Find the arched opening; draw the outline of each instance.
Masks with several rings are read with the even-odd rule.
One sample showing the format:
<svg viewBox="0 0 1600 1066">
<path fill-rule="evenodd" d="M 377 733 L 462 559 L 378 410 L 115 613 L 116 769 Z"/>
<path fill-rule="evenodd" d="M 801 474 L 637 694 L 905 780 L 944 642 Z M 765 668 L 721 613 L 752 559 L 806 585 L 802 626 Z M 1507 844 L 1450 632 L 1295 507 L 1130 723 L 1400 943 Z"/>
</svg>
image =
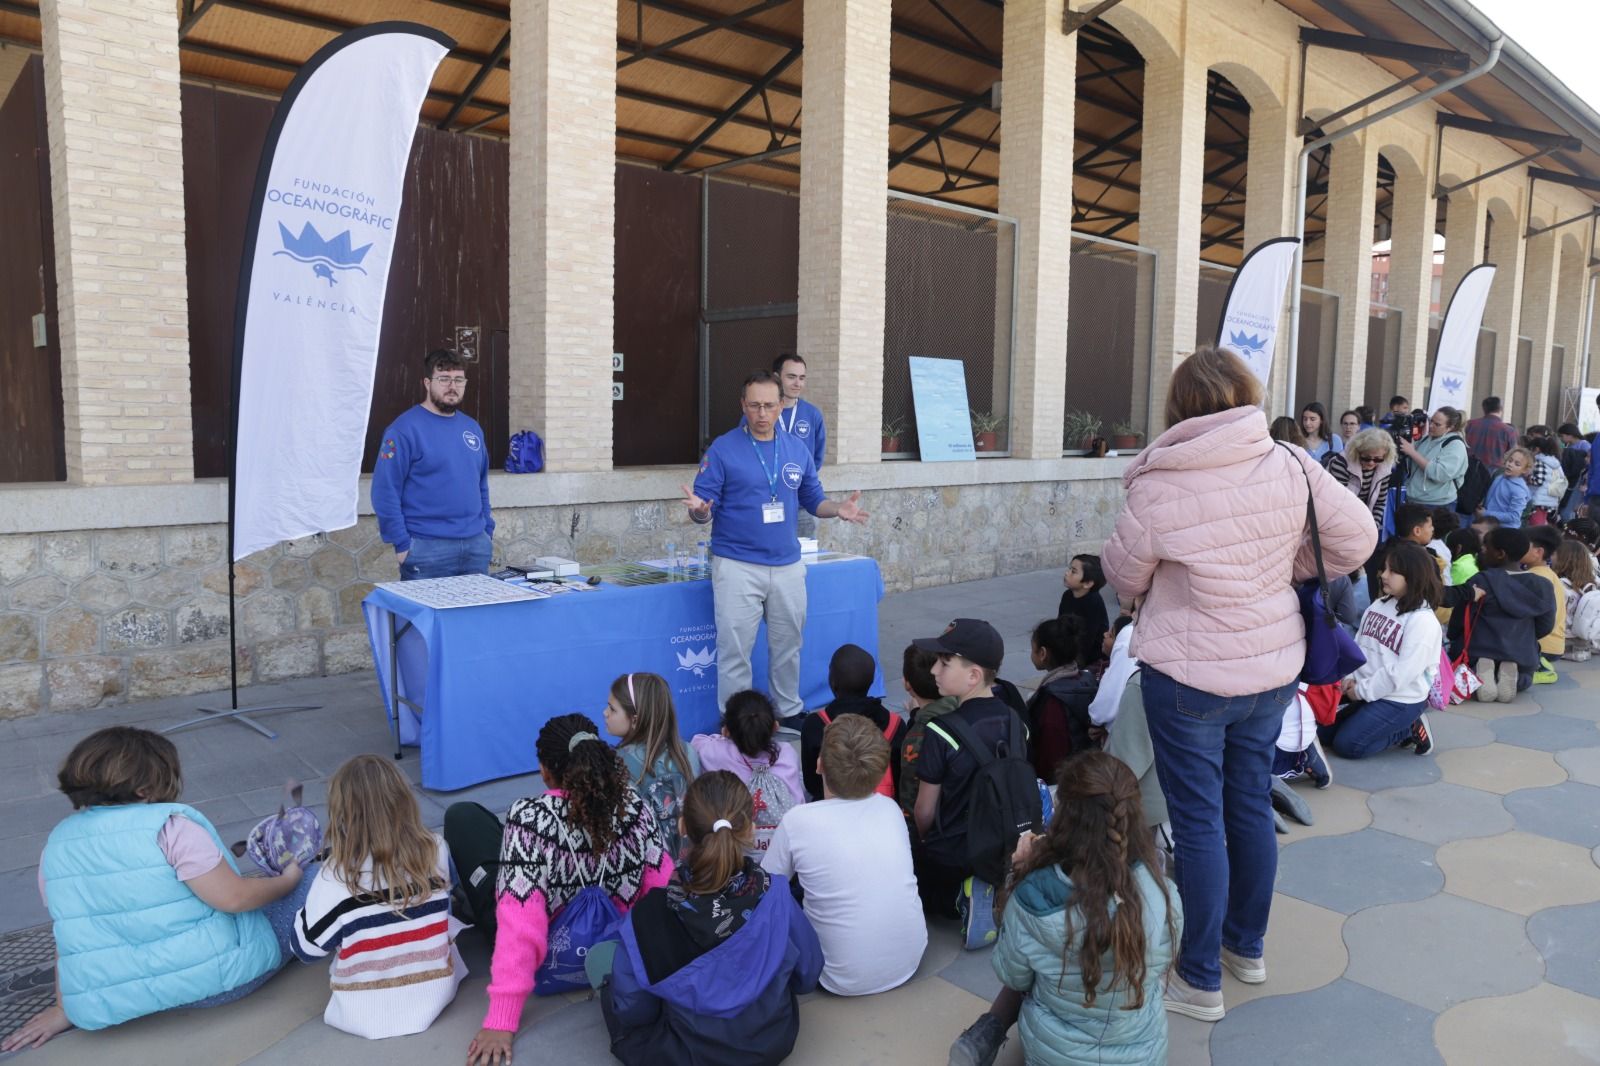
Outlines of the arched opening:
<svg viewBox="0 0 1600 1066">
<path fill-rule="evenodd" d="M 1244 240 L 1251 106 L 1235 84 L 1216 69 L 1207 71 L 1204 167 L 1201 180 L 1200 261 L 1196 307 L 1196 344 L 1207 344 L 1215 340 L 1231 280 L 1245 253 Z"/>
</svg>

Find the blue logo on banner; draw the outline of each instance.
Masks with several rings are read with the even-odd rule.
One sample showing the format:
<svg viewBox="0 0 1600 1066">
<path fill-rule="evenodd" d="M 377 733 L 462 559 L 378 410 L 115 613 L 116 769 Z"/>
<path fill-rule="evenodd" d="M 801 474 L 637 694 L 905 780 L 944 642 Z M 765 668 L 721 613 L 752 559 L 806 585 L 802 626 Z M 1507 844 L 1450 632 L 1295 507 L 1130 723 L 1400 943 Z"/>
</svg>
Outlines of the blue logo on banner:
<svg viewBox="0 0 1600 1066">
<path fill-rule="evenodd" d="M 1228 337 L 1229 346 L 1233 349 L 1242 357 L 1258 357 L 1264 354 L 1266 340 L 1254 334 L 1246 334 L 1243 330 L 1230 333 Z"/>
<path fill-rule="evenodd" d="M 1442 380 L 1442 384 L 1447 391 L 1454 392 L 1459 391 L 1463 383 L 1460 379 L 1447 377 Z"/>
<path fill-rule="evenodd" d="M 371 243 L 352 250 L 350 230 L 346 230 L 330 239 L 325 239 L 310 222 L 306 222 L 298 236 L 293 235 L 280 221 L 278 225 L 284 248 L 272 254 L 287 256 L 299 262 L 311 265 L 314 277 L 326 280 L 330 288 L 338 282 L 333 271 L 355 270 L 367 274 L 360 264 L 372 247 Z"/>
</svg>

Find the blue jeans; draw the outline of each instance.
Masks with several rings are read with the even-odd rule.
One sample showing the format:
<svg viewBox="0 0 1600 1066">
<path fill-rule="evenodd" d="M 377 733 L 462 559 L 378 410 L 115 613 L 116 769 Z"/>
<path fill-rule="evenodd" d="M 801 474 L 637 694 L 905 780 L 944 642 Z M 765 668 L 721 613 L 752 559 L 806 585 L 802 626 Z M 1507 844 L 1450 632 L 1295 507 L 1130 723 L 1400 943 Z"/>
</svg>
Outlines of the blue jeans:
<svg viewBox="0 0 1600 1066">
<path fill-rule="evenodd" d="M 1318 726 L 1318 734 L 1323 744 L 1340 756 L 1352 760 L 1364 758 L 1398 745 L 1410 735 L 1410 726 L 1428 709 L 1425 701 L 1403 705 L 1386 699 L 1362 704 L 1330 726 Z"/>
<path fill-rule="evenodd" d="M 407 557 L 400 565 L 401 580 L 411 580 L 487 573 L 492 551 L 492 540 L 486 532 L 468 538 L 442 538 L 413 536 Z"/>
<path fill-rule="evenodd" d="M 1221 988 L 1220 948 L 1224 946 L 1247 959 L 1262 957 L 1274 885 L 1278 854 L 1270 800 L 1270 779 L 1276 740 L 1296 685 L 1292 681 L 1266 692 L 1236 697 L 1216 696 L 1180 683 L 1147 665 L 1142 668 L 1142 689 L 1159 781 L 1167 799 L 1175 847 L 1174 876 L 1184 908 L 1184 930 L 1176 968 L 1179 975 L 1197 990 L 1215 991 Z"/>
</svg>

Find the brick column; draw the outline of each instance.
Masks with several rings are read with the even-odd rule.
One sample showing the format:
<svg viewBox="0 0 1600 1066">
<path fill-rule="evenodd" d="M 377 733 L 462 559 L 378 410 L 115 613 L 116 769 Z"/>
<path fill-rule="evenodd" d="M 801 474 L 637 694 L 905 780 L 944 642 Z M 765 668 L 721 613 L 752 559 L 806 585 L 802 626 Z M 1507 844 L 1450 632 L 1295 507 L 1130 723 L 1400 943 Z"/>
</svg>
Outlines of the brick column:
<svg viewBox="0 0 1600 1066">
<path fill-rule="evenodd" d="M 1155 421 L 1148 431 L 1150 440 L 1165 428 L 1164 413 L 1168 383 L 1178 362 L 1195 348 L 1199 263 L 1199 246 L 1204 156 L 1206 69 L 1201 62 L 1181 56 L 1166 57 L 1145 66 L 1142 157 L 1151 164 L 1142 168 L 1139 243 L 1158 252 L 1154 325 L 1153 388 Z"/>
<path fill-rule="evenodd" d="M 890 49 L 891 0 L 810 0 L 804 6 L 804 129 L 801 159 L 799 273 L 797 340 L 799 352 L 808 360 L 808 384 L 827 419 L 835 462 L 877 462 L 881 455 Z"/>
<path fill-rule="evenodd" d="M 1519 213 L 1507 212 L 1493 218 L 1489 239 L 1490 243 L 1488 260 L 1497 267 L 1485 307 L 1483 325 L 1496 333 L 1491 388 L 1477 388 L 1478 396 L 1497 395 L 1503 399 L 1507 420 L 1511 422 L 1524 398 L 1514 395 L 1526 244 L 1522 236 L 1525 220 Z"/>
<path fill-rule="evenodd" d="M 1582 366 L 1583 313 L 1588 281 L 1585 263 L 1587 256 L 1587 234 L 1581 242 L 1569 243 L 1563 236 L 1558 242 L 1562 249 L 1559 255 L 1559 279 L 1553 329 L 1554 343 L 1564 347 L 1566 354 L 1564 365 L 1560 368 L 1562 388 L 1579 386 Z"/>
<path fill-rule="evenodd" d="M 1436 209 L 1429 176 L 1411 167 L 1397 168 L 1392 207 L 1389 303 L 1402 313 L 1399 333 L 1397 391 L 1411 399 L 1415 407 L 1424 407 L 1428 387 L 1427 368 Z"/>
<path fill-rule="evenodd" d="M 1000 212 L 1018 218 L 1017 318 L 1012 362 L 1014 387 L 1010 445 L 1012 456 L 1031 458 L 1056 457 L 1062 453 L 1067 363 L 1067 310 L 1071 237 L 1073 140 L 1061 133 L 1074 127 L 1077 36 L 1060 33 L 1065 0 L 1011 0 L 1004 12 L 1004 134 L 1001 151 Z M 1074 366 L 1085 376 L 1095 375 L 1095 352 L 1075 353 Z"/>
<path fill-rule="evenodd" d="M 1518 397 L 1518 409 L 1522 420 L 1519 425 L 1546 423 L 1559 416 L 1559 411 L 1546 411 L 1551 379 L 1561 371 L 1553 362 L 1557 287 L 1560 277 L 1560 231 L 1550 231 L 1527 241 L 1521 328 L 1533 341 L 1527 397 Z"/>
<path fill-rule="evenodd" d="M 1246 253 L 1264 241 L 1294 234 L 1293 218 L 1298 144 L 1293 113 L 1288 107 L 1275 105 L 1252 109 L 1249 119 L 1249 136 L 1245 190 L 1246 200 L 1243 245 Z M 1279 333 L 1268 386 L 1266 409 L 1273 415 L 1287 412 L 1288 316 L 1286 305 L 1279 324 Z"/>
<path fill-rule="evenodd" d="M 1376 139 L 1363 130 L 1332 144 L 1322 286 L 1339 296 L 1332 396 L 1316 397 L 1329 406 L 1330 414 L 1362 403 L 1365 385 L 1370 306 L 1377 153 Z M 1303 383 L 1298 390 L 1304 395 L 1308 394 Z"/>
<path fill-rule="evenodd" d="M 511 431 L 533 428 L 544 438 L 547 470 L 605 470 L 611 468 L 613 448 L 610 356 L 613 344 L 616 87 L 615 79 L 616 5 L 545 0 L 512 0 L 511 15 L 515 41 L 511 74 L 509 393 Z"/>
<path fill-rule="evenodd" d="M 1446 242 L 1441 281 L 1441 315 L 1447 310 L 1452 296 L 1459 282 L 1470 269 L 1484 261 L 1483 250 L 1487 221 L 1486 206 L 1483 200 L 1473 194 L 1472 188 L 1451 194 L 1448 198 L 1445 233 Z M 1481 390 L 1483 383 L 1473 382 L 1474 400 L 1490 394 Z"/>
<path fill-rule="evenodd" d="M 57 276 L 66 461 L 69 481 L 82 484 L 186 482 L 193 479 L 193 467 L 177 17 L 172 0 L 42 0 L 41 13 Z"/>
</svg>

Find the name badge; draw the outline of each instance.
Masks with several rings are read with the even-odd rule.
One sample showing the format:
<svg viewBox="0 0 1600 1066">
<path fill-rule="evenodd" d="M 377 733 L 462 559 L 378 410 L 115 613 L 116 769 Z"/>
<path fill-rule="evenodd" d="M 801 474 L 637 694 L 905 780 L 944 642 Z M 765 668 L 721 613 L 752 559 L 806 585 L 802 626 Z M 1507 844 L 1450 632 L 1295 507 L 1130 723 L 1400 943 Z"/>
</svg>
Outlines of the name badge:
<svg viewBox="0 0 1600 1066">
<path fill-rule="evenodd" d="M 771 501 L 762 505 L 762 518 L 764 525 L 784 522 L 784 504 L 780 501 Z"/>
</svg>

